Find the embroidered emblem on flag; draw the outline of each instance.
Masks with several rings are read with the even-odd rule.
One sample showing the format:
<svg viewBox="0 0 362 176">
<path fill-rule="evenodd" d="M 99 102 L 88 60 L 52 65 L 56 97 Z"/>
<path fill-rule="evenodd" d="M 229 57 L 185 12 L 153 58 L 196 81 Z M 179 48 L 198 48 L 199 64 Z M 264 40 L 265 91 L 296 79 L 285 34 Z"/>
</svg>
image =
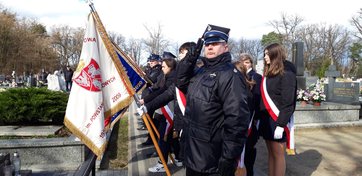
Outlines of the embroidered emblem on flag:
<svg viewBox="0 0 362 176">
<path fill-rule="evenodd" d="M 75 83 L 87 90 L 95 92 L 101 91 L 101 77 L 100 68 L 97 62 L 93 59 L 92 58 L 90 62 L 82 71 L 81 69 L 81 74 L 80 74 L 74 79 L 73 80 Z"/>
</svg>

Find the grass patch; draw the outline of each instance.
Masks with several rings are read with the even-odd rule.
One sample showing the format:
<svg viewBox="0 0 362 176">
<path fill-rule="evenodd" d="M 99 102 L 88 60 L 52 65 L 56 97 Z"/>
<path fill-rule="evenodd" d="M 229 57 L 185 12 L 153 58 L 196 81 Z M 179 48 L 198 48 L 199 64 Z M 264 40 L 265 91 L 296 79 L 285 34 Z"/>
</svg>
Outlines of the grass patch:
<svg viewBox="0 0 362 176">
<path fill-rule="evenodd" d="M 109 152 L 109 168 L 116 169 L 120 169 L 126 167 L 128 163 L 128 118 L 125 114 L 125 116 L 121 118 L 117 124 L 113 127 L 114 132 L 109 142 L 108 148 Z"/>
</svg>

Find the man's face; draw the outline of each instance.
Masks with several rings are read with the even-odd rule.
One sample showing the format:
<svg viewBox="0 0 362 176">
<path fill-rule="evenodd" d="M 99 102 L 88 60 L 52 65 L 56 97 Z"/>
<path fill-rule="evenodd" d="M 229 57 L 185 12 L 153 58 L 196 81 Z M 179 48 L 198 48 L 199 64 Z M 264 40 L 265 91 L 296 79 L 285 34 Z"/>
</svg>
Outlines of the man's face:
<svg viewBox="0 0 362 176">
<path fill-rule="evenodd" d="M 228 51 L 228 45 L 224 42 L 216 42 L 218 43 L 214 43 L 206 44 L 205 46 L 204 53 L 206 58 L 211 59 L 209 58 L 214 58 Z"/>
<path fill-rule="evenodd" d="M 152 61 L 149 61 L 149 64 L 151 68 L 152 68 L 159 63 L 157 62 L 159 61 L 154 60 L 150 60 Z"/>
<path fill-rule="evenodd" d="M 244 60 L 243 63 L 243 65 L 246 69 L 247 70 L 251 68 L 252 66 L 251 62 L 249 61 L 251 60 Z"/>
</svg>

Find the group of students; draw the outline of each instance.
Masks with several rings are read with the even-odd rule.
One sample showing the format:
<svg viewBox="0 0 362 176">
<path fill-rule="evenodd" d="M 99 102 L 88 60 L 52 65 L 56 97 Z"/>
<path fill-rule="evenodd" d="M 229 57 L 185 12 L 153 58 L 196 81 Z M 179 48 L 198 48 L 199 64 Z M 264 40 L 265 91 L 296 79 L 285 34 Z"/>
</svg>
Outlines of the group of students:
<svg viewBox="0 0 362 176">
<path fill-rule="evenodd" d="M 213 25 L 209 25 L 207 30 L 199 40 L 197 44 L 193 42 L 186 42 L 179 48 L 179 55 L 180 61 L 176 61 L 174 55 L 168 52 L 163 53 L 161 69 L 163 73 L 158 75 L 158 79 L 153 79 L 154 75 L 148 70 L 145 74 L 155 83 L 145 90 L 140 101 L 143 105 L 136 110 L 139 114 L 148 113 L 154 120 L 158 121 L 159 143 L 163 156 L 167 161 L 168 155 L 172 150 L 175 155 L 175 164 L 179 166 L 185 165 L 187 176 L 221 175 L 225 176 L 238 175 L 253 175 L 253 167 L 256 156 L 256 150 L 255 146 L 260 135 L 265 139 L 268 151 L 269 175 L 274 176 L 281 176 L 285 175 L 286 166 L 284 154 L 285 150 L 286 136 L 285 127 L 294 113 L 296 102 L 296 70 L 293 64 L 286 60 L 286 52 L 281 44 L 275 43 L 268 45 L 264 50 L 264 64 L 263 77 L 253 70 L 253 58 L 248 54 L 244 53 L 237 59 L 233 61 L 229 50 L 228 41 L 230 29 Z M 171 109 L 173 120 L 173 127 L 168 129 L 167 117 L 171 114 L 157 112 L 160 107 Z M 153 167 L 149 168 L 149 172 L 165 172 L 163 165 L 159 162 Z M 186 104 L 178 103 L 180 93 L 186 97 Z M 150 71 L 154 66 L 151 62 L 155 55 L 151 55 L 149 59 Z M 198 67 L 196 63 L 202 61 L 202 67 Z M 203 48 L 203 56 L 200 56 L 200 47 Z"/>
</svg>

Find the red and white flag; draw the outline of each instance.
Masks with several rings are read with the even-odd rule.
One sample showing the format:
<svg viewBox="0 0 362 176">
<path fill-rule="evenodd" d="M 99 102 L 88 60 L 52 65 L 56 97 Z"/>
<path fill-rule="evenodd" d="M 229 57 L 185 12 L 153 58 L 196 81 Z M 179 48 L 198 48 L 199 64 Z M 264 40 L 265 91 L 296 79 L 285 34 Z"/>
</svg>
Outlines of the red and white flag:
<svg viewBox="0 0 362 176">
<path fill-rule="evenodd" d="M 85 33 L 79 64 L 73 76 L 73 85 L 70 93 L 65 116 L 64 123 L 71 132 L 75 135 L 89 148 L 98 156 L 102 155 L 106 147 L 107 141 L 106 137 L 107 129 L 104 123 L 105 119 L 110 117 L 130 104 L 133 95 L 129 90 L 127 82 L 119 71 L 119 63 L 115 63 L 112 59 L 112 52 L 110 55 L 105 43 L 110 41 L 104 33 L 102 24 L 93 15 L 88 15 L 88 22 Z"/>
</svg>

